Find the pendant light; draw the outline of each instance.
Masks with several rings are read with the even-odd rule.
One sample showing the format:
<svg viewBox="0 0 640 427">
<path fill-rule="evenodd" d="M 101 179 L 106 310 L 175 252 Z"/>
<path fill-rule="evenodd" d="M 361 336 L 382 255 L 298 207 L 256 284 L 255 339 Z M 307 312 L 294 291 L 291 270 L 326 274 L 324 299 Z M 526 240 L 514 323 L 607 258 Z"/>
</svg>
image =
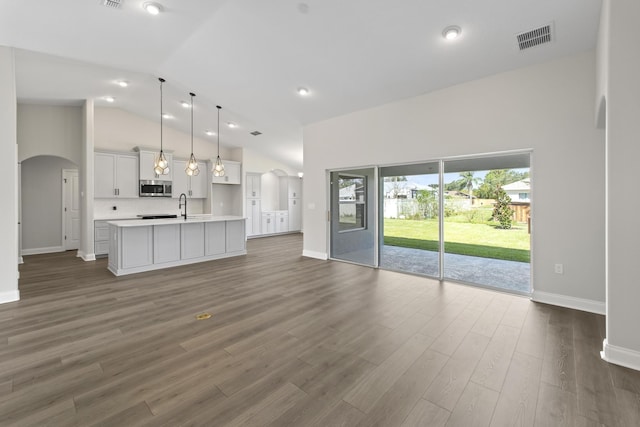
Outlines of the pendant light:
<svg viewBox="0 0 640 427">
<path fill-rule="evenodd" d="M 196 95 L 193 93 L 189 93 L 191 100 L 191 154 L 187 165 L 185 171 L 188 176 L 196 176 L 200 173 L 199 169 L 198 164 L 193 152 L 193 99 Z"/>
<path fill-rule="evenodd" d="M 223 164 L 220 157 L 220 114 L 221 106 L 217 106 L 218 112 L 218 120 L 217 125 L 218 133 L 217 137 L 218 141 L 218 153 L 216 161 L 212 170 L 214 176 L 219 177 L 224 176 L 225 173 Z"/>
<path fill-rule="evenodd" d="M 165 79 L 159 77 L 160 87 L 160 141 L 161 145 L 159 154 L 157 158 L 154 162 L 154 172 L 158 175 L 165 175 L 169 174 L 170 170 L 169 165 L 164 154 L 163 149 L 163 117 L 162 90 Z"/>
</svg>

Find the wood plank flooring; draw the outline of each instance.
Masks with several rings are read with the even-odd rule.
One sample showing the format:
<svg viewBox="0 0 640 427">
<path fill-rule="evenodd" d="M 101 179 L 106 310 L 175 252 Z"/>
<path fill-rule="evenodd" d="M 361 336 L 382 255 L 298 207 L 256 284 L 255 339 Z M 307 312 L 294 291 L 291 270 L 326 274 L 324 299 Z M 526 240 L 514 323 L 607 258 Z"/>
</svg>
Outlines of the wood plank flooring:
<svg viewBox="0 0 640 427">
<path fill-rule="evenodd" d="M 85 263 L 70 253 L 27 256 L 20 270 L 21 302 L 0 305 L 0 425 L 5 426 L 413 426 L 640 426 L 640 373 L 603 362 L 599 356 L 604 333 L 603 316 L 533 303 L 524 298 L 471 287 L 343 263 L 303 258 L 300 234 L 249 240 L 246 256 L 116 278 L 106 270 L 106 259 Z M 211 319 L 196 321 L 196 314 L 211 312 Z"/>
</svg>

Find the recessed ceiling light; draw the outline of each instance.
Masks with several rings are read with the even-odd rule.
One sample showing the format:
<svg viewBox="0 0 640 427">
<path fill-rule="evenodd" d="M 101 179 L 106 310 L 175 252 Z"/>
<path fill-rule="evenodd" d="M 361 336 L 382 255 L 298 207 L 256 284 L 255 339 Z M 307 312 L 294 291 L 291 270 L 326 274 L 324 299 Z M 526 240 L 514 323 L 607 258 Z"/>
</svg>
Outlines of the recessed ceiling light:
<svg viewBox="0 0 640 427">
<path fill-rule="evenodd" d="M 227 125 L 230 128 L 236 128 L 237 126 L 236 124 L 232 122 L 228 122 Z"/>
<path fill-rule="evenodd" d="M 206 135 L 211 136 L 215 135 L 215 132 L 211 130 L 206 130 L 205 133 Z"/>
<path fill-rule="evenodd" d="M 162 13 L 163 9 L 162 5 L 156 2 L 145 2 L 143 5 L 144 10 L 148 12 L 149 14 L 154 15 L 158 15 L 161 11 Z"/>
<path fill-rule="evenodd" d="M 171 119 L 174 117 L 171 114 L 167 113 L 163 113 L 162 116 L 165 119 Z"/>
<path fill-rule="evenodd" d="M 305 96 L 309 94 L 309 90 L 306 88 L 304 87 L 300 87 L 297 89 L 297 93 L 302 96 Z"/>
<path fill-rule="evenodd" d="M 182 101 L 181 100 L 180 105 L 185 108 L 189 108 L 190 107 L 190 103 L 186 101 Z"/>
<path fill-rule="evenodd" d="M 111 96 L 105 96 L 103 99 L 108 102 L 111 103 L 115 102 L 115 98 Z"/>
<path fill-rule="evenodd" d="M 449 40 L 453 40 L 457 38 L 461 35 L 462 29 L 458 26 L 448 26 L 443 30 L 442 34 L 445 39 Z"/>
<path fill-rule="evenodd" d="M 123 88 L 128 86 L 129 83 L 127 81 L 123 80 L 119 80 L 115 83 L 118 85 Z"/>
</svg>

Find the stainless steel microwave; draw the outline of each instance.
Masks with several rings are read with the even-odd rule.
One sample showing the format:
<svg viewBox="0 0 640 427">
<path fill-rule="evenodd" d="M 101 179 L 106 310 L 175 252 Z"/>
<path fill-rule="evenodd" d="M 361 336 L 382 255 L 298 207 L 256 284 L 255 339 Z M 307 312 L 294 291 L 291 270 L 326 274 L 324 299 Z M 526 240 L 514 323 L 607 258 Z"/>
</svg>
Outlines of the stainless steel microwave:
<svg viewBox="0 0 640 427">
<path fill-rule="evenodd" d="M 172 182 L 168 181 L 146 180 L 140 180 L 139 193 L 139 197 L 172 197 Z"/>
</svg>

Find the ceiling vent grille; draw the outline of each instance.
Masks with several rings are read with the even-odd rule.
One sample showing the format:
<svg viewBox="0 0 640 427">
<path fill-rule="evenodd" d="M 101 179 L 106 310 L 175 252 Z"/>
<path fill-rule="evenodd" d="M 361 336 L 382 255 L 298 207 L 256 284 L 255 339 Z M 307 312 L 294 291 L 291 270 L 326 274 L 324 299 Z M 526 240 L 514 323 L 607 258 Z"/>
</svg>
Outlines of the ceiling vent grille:
<svg viewBox="0 0 640 427">
<path fill-rule="evenodd" d="M 262 133 L 258 131 L 254 131 L 249 133 L 254 136 L 258 136 L 262 134 Z"/>
<path fill-rule="evenodd" d="M 520 33 L 516 35 L 519 48 L 521 51 L 527 49 L 547 43 L 551 42 L 553 38 L 552 29 L 552 24 L 547 24 L 547 25 L 528 31 Z"/>
<path fill-rule="evenodd" d="M 101 0 L 101 4 L 104 6 L 112 8 L 117 9 L 121 8 L 122 0 Z"/>
</svg>

